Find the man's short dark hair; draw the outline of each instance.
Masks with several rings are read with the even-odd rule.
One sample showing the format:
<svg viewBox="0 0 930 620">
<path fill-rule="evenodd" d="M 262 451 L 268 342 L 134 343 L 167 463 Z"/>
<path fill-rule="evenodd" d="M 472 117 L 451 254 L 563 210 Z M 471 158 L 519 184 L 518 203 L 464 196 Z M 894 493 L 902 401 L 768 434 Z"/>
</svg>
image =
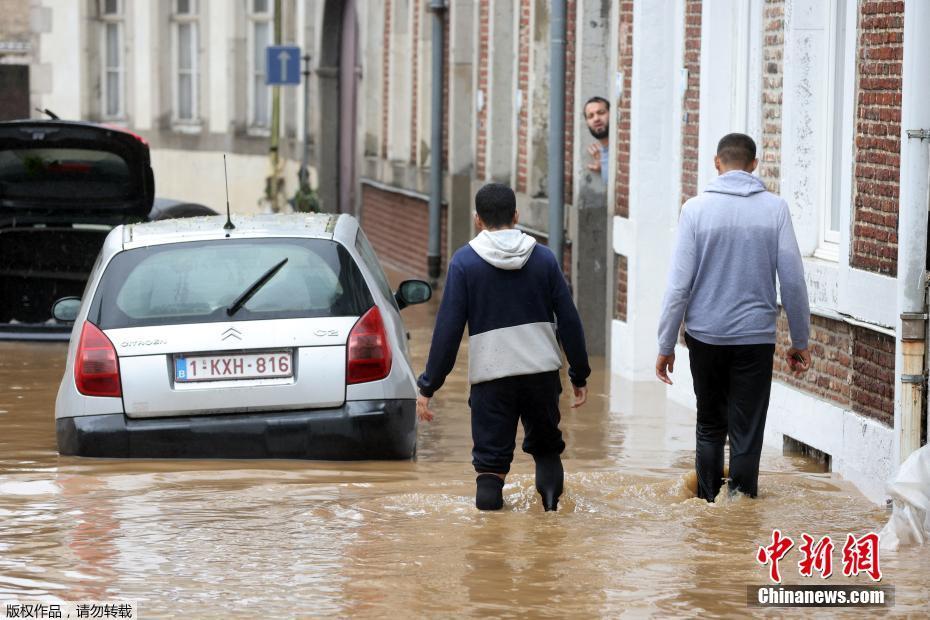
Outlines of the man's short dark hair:
<svg viewBox="0 0 930 620">
<path fill-rule="evenodd" d="M 608 100 L 602 97 L 598 96 L 592 96 L 585 102 L 582 108 L 582 113 L 584 117 L 586 108 L 589 104 L 597 102 L 605 105 L 608 111 L 610 110 L 610 104 Z"/>
<path fill-rule="evenodd" d="M 736 164 L 744 167 L 750 164 L 756 157 L 756 147 L 755 143 L 750 136 L 740 133 L 731 133 L 726 135 L 719 141 L 717 149 L 717 155 L 722 163 L 727 165 Z"/>
<path fill-rule="evenodd" d="M 494 183 L 489 183 L 480 188 L 475 196 L 475 206 L 477 214 L 485 225 L 490 228 L 497 228 L 508 227 L 512 224 L 516 209 L 516 202 L 515 195 L 512 189 L 504 184 Z"/>
</svg>

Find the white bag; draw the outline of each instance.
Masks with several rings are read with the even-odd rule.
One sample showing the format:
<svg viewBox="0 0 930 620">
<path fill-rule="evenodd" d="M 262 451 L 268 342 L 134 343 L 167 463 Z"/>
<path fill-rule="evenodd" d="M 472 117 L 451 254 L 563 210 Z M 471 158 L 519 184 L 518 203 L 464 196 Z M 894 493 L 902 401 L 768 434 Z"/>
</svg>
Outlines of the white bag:
<svg viewBox="0 0 930 620">
<path fill-rule="evenodd" d="M 890 520 L 880 533 L 880 549 L 894 551 L 900 546 L 922 545 L 930 541 L 930 443 L 911 454 L 901 466 L 896 477 L 887 487 L 893 502 L 893 512 Z"/>
</svg>

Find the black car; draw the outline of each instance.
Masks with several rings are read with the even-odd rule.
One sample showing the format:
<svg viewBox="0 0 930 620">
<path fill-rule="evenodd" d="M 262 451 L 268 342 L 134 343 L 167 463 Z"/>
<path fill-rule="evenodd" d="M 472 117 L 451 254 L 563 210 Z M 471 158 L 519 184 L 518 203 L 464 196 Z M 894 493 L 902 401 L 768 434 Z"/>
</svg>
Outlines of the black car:
<svg viewBox="0 0 930 620">
<path fill-rule="evenodd" d="M 25 120 L 0 123 L 0 339 L 67 340 L 72 326 L 57 322 L 51 315 L 52 304 L 61 297 L 81 296 L 94 261 L 108 232 L 118 224 L 170 217 L 213 213 L 212 209 L 187 203 L 161 204 L 153 210 L 155 186 L 148 144 L 140 137 L 119 128 L 88 123 L 56 120 Z"/>
</svg>

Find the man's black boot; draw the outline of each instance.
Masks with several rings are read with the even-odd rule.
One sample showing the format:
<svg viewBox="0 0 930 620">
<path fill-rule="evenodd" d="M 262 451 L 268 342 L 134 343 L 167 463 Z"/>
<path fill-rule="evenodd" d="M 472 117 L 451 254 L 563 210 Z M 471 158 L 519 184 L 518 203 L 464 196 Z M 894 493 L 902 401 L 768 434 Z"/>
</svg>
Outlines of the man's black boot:
<svg viewBox="0 0 930 620">
<path fill-rule="evenodd" d="M 536 462 L 536 487 L 542 498 L 543 506 L 545 511 L 556 511 L 559 498 L 563 491 L 564 472 L 560 456 L 556 454 L 546 456 L 534 457 Z"/>
<path fill-rule="evenodd" d="M 477 476 L 476 506 L 480 510 L 500 510 L 503 506 L 502 490 L 504 485 L 504 480 L 496 474 L 488 473 L 482 473 Z"/>
</svg>

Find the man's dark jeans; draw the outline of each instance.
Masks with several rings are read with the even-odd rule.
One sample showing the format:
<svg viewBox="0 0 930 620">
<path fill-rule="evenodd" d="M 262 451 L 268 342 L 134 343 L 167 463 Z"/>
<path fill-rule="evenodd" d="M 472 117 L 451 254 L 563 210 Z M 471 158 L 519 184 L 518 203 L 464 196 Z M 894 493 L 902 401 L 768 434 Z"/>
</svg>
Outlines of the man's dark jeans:
<svg viewBox="0 0 930 620">
<path fill-rule="evenodd" d="M 690 365 L 697 402 L 696 461 L 698 496 L 709 501 L 714 501 L 721 487 L 724 474 L 724 447 L 728 435 L 730 442 L 729 490 L 744 492 L 753 497 L 757 495 L 759 465 L 767 410 L 770 396 L 773 367 L 774 344 L 732 345 L 714 345 L 702 342 L 686 333 L 685 338 L 689 349 Z"/>
<path fill-rule="evenodd" d="M 477 472 L 508 473 L 513 456 L 518 422 L 522 421 L 524 428 L 523 450 L 535 457 L 561 454 L 565 446 L 560 429 L 559 396 L 562 390 L 559 370 L 535 374 L 506 377 L 472 385 L 469 400 L 471 412 L 473 443 L 473 464 Z"/>
</svg>

